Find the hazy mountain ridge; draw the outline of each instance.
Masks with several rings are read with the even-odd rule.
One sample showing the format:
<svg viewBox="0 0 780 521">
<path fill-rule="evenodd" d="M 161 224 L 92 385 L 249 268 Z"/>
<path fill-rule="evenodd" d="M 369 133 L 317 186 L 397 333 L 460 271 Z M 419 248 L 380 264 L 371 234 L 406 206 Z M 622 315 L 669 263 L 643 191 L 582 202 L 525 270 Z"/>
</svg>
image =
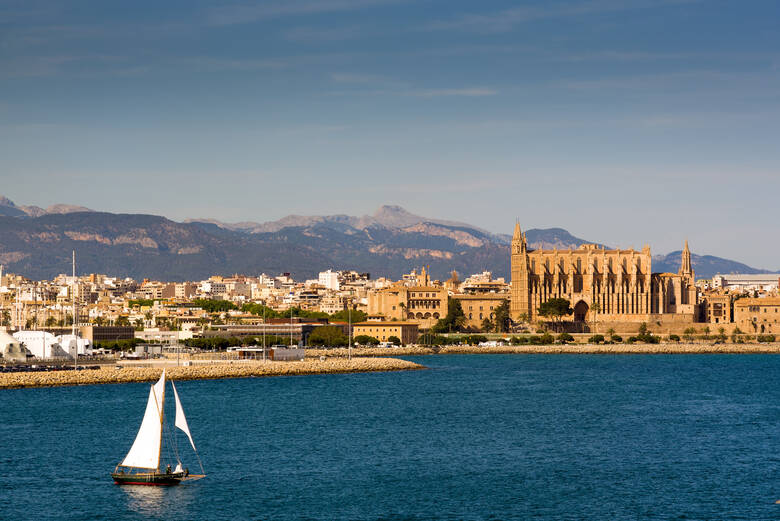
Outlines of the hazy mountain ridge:
<svg viewBox="0 0 780 521">
<path fill-rule="evenodd" d="M 236 223 L 228 225 L 212 219 L 180 223 L 152 215 L 49 211 L 38 217 L 33 217 L 4 197 L 0 203 L 0 240 L 0 262 L 10 271 L 34 278 L 50 278 L 69 270 L 71 250 L 77 250 L 79 273 L 97 272 L 140 279 L 195 280 L 214 274 L 249 274 L 291 272 L 298 279 L 315 277 L 318 272 L 329 268 L 368 271 L 374 276 L 396 277 L 422 265 L 429 265 L 432 276 L 444 280 L 454 268 L 463 276 L 489 269 L 498 277 L 510 278 L 509 235 L 492 233 L 461 223 L 426 218 L 412 214 L 397 206 L 383 206 L 371 216 L 356 217 L 347 215 L 315 216 L 290 216 L 268 223 Z M 588 241 L 574 236 L 562 228 L 528 229 L 526 235 L 531 249 L 575 249 Z M 725 258 L 694 255 L 692 261 L 698 277 L 709 277 L 716 273 L 768 273 Z M 678 271 L 680 251 L 653 257 L 653 271 Z M 65 205 L 66 209 L 81 208 Z"/>
<path fill-rule="evenodd" d="M 0 196 L 0 216 L 21 217 L 38 217 L 50 214 L 63 214 L 81 212 L 94 212 L 91 209 L 81 206 L 65 204 L 53 204 L 44 209 L 40 207 L 32 205 L 17 206 L 14 202 L 4 196 Z"/>
</svg>

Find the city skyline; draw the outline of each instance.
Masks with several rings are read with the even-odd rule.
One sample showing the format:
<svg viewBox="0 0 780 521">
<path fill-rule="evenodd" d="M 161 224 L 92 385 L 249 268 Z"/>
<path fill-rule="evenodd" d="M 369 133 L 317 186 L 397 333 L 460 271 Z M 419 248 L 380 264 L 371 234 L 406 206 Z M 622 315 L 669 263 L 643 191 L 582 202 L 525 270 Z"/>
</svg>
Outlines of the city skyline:
<svg viewBox="0 0 780 521">
<path fill-rule="evenodd" d="M 8 3 L 2 10 L 0 53 L 0 166 L 7 196 L 20 204 L 76 204 L 103 211 L 162 215 L 174 219 L 213 218 L 225 221 L 274 221 L 286 215 L 370 214 L 381 204 L 398 204 L 415 214 L 470 223 L 495 233 L 512 233 L 505 224 L 519 219 L 524 228 L 563 227 L 577 237 L 637 247 L 648 241 L 656 252 L 676 251 L 687 236 L 694 252 L 735 259 L 759 268 L 776 269 L 780 249 L 768 211 L 776 205 L 778 153 L 772 137 L 778 135 L 778 36 L 774 27 L 780 8 L 773 2 L 752 2 L 749 7 L 726 2 L 678 1 L 493 2 L 489 3 L 325 0 L 213 6 L 208 2 L 158 4 L 145 2 L 123 11 L 97 2 L 81 2 L 64 7 L 54 2 Z"/>
</svg>

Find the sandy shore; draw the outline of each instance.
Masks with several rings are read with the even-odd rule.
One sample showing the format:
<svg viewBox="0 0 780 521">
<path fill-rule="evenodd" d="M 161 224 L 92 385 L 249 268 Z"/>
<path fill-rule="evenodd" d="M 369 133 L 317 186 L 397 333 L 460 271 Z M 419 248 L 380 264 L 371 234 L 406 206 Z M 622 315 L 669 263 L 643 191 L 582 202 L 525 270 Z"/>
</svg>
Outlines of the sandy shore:
<svg viewBox="0 0 780 521">
<path fill-rule="evenodd" d="M 237 378 L 243 377 L 372 372 L 424 369 L 424 366 L 400 359 L 388 358 L 355 358 L 351 360 L 333 358 L 324 360 L 308 360 L 292 362 L 251 361 L 236 363 L 199 364 L 187 367 L 167 367 L 169 378 L 178 380 Z M 113 366 L 93 370 L 19 373 L 0 373 L 0 389 L 78 385 L 142 382 L 150 382 L 158 379 L 162 371 L 161 367 L 124 367 L 120 369 Z"/>
</svg>

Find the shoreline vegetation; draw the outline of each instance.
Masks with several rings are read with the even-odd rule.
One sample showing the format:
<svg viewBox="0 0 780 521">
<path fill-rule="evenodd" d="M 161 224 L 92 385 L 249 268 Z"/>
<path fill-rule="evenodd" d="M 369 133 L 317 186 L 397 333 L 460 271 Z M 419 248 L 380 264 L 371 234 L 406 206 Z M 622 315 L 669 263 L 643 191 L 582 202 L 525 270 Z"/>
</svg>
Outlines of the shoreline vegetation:
<svg viewBox="0 0 780 521">
<path fill-rule="evenodd" d="M 175 366 L 175 360 L 154 360 L 142 364 L 124 365 L 120 368 L 116 365 L 104 366 L 99 369 L 89 369 L 74 371 L 0 373 L 0 389 L 11 389 L 61 386 L 152 382 L 158 379 L 164 366 L 167 370 L 170 378 L 176 380 L 191 380 L 302 375 L 378 372 L 417 370 L 426 369 L 422 365 L 402 359 L 394 358 L 357 357 L 350 360 L 332 357 L 331 358 L 290 362 L 258 361 L 215 361 L 215 363 L 199 363 L 189 366 Z"/>
<path fill-rule="evenodd" d="M 641 343 L 625 344 L 573 344 L 483 346 L 471 345 L 448 345 L 432 347 L 420 346 L 412 346 L 389 348 L 370 347 L 366 348 L 353 348 L 352 357 L 409 356 L 459 354 L 780 354 L 780 343 L 745 343 L 741 344 L 721 343 L 667 343 L 645 344 Z M 336 348 L 324 349 L 310 348 L 305 351 L 307 359 L 321 356 L 332 357 L 348 357 L 348 348 Z"/>
</svg>

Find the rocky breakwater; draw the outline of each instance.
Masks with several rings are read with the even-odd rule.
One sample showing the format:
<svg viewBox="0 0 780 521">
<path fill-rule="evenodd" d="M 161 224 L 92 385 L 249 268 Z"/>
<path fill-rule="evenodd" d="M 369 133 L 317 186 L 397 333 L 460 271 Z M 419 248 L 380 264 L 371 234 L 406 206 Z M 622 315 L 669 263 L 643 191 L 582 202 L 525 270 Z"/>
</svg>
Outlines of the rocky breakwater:
<svg viewBox="0 0 780 521">
<path fill-rule="evenodd" d="M 424 366 L 403 360 L 390 358 L 355 358 L 351 360 L 330 358 L 323 360 L 308 360 L 291 362 L 255 361 L 224 363 L 202 364 L 185 367 L 168 367 L 167 371 L 168 377 L 177 380 L 210 379 L 270 376 L 395 371 L 424 369 Z M 0 389 L 59 386 L 144 382 L 151 382 L 158 379 L 162 371 L 161 367 L 105 367 L 100 369 L 73 371 L 0 373 Z"/>
</svg>

